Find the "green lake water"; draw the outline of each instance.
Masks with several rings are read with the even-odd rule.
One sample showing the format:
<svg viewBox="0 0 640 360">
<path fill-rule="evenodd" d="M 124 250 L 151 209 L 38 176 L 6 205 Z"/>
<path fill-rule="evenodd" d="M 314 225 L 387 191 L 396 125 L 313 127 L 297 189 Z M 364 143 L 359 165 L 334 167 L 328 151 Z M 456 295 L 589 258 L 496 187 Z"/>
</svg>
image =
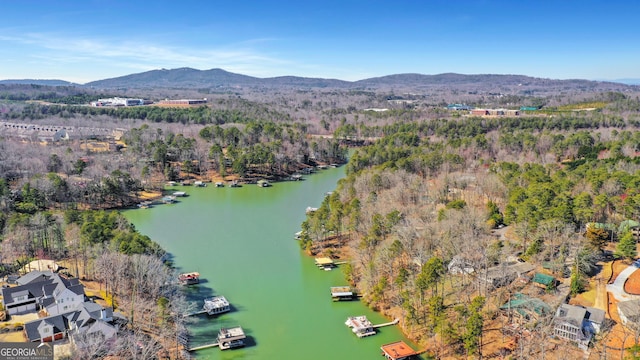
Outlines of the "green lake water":
<svg viewBox="0 0 640 360">
<path fill-rule="evenodd" d="M 188 195 L 175 204 L 157 205 L 151 208 L 125 211 L 125 215 L 141 233 L 148 235 L 170 253 L 176 266 L 183 272 L 198 271 L 201 275 L 201 284 L 187 287 L 188 298 L 197 303 L 199 310 L 203 298 L 214 295 L 224 295 L 232 305 L 232 312 L 215 317 L 200 314 L 190 326 L 193 335 L 191 347 L 213 342 L 218 330 L 222 327 L 242 326 L 249 338 L 249 346 L 239 349 L 222 351 L 214 348 L 194 352 L 197 359 L 320 359 L 381 359 L 380 345 L 399 340 L 407 341 L 395 325 L 378 329 L 378 334 L 359 339 L 344 324 L 348 316 L 366 315 L 375 324 L 390 321 L 359 302 L 332 302 L 329 287 L 347 284 L 341 270 L 321 271 L 315 265 L 313 259 L 303 254 L 294 236 L 305 217 L 306 206 L 319 207 L 327 191 L 335 189 L 338 180 L 344 176 L 344 166 L 320 171 L 306 176 L 304 181 L 275 183 L 272 187 L 261 188 L 256 185 L 245 185 L 239 188 L 218 188 L 210 184 L 206 187 L 174 187 L 176 191 L 186 191 Z"/>
</svg>

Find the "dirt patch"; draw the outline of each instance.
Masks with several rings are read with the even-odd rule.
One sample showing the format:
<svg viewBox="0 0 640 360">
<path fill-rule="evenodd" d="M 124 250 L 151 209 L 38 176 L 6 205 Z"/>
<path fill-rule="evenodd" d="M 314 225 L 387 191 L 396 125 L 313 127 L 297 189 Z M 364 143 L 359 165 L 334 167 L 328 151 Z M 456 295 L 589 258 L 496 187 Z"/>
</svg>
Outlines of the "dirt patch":
<svg viewBox="0 0 640 360">
<path fill-rule="evenodd" d="M 162 192 L 158 191 L 143 191 L 139 193 L 138 194 L 138 198 L 143 201 L 153 200 L 160 199 L 162 196 Z"/>
<path fill-rule="evenodd" d="M 624 285 L 624 289 L 627 293 L 636 295 L 640 295 L 640 271 L 635 271 L 627 280 Z"/>
<path fill-rule="evenodd" d="M 614 323 L 610 331 L 604 335 L 603 342 L 610 352 L 617 351 L 628 348 L 636 344 L 634 331 L 623 326 L 617 310 L 617 305 L 618 301 L 609 293 L 606 294 L 607 312 L 607 317 L 611 319 Z M 624 290 L 628 292 L 634 291 L 640 295 L 640 272 L 634 272 L 628 279 L 624 286 Z M 610 266 L 606 263 L 604 269 L 612 269 L 609 283 L 613 283 L 618 274 L 629 266 L 625 261 L 616 260 Z M 603 275 L 603 279 L 607 281 L 606 276 L 610 274 L 607 270 Z"/>
<path fill-rule="evenodd" d="M 605 341 L 606 346 L 611 349 L 616 350 L 624 348 L 628 348 L 636 344 L 634 332 L 623 326 L 619 317 L 617 309 L 617 301 L 611 296 L 609 296 L 609 309 L 608 314 L 615 324 L 606 336 Z"/>
<path fill-rule="evenodd" d="M 347 246 L 348 240 L 348 235 L 344 235 L 337 236 L 328 236 L 325 240 L 319 241 L 314 241 L 310 250 L 308 254 L 315 257 L 322 256 L 330 257 L 330 258 L 338 260 L 343 260 L 351 258 L 349 251 L 351 247 Z"/>
</svg>

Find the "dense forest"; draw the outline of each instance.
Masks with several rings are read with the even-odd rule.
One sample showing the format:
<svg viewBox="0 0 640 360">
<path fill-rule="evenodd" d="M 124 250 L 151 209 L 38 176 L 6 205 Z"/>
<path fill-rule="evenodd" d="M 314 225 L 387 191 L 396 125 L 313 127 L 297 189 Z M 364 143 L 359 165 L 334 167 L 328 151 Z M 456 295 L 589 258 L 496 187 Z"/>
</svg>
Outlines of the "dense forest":
<svg viewBox="0 0 640 360">
<path fill-rule="evenodd" d="M 481 281 L 483 274 L 516 258 L 549 272 L 567 283 L 566 293 L 556 292 L 552 308 L 590 288 L 598 263 L 612 259 L 633 259 L 637 256 L 636 241 L 625 222 L 638 220 L 638 187 L 640 179 L 638 113 L 616 114 L 614 109 L 634 109 L 636 105 L 621 97 L 601 111 L 557 113 L 553 116 L 525 116 L 510 118 L 452 117 L 425 122 L 404 122 L 356 129 L 347 124 L 335 130 L 339 136 L 350 137 L 357 133 L 382 137 L 373 144 L 357 150 L 349 160 L 346 179 L 303 224 L 302 247 L 313 253 L 335 254 L 338 250 L 333 239 L 340 239 L 338 246 L 347 246 L 352 260 L 347 269 L 348 276 L 370 305 L 392 316 L 402 315 L 406 332 L 431 350 L 436 357 L 480 354 L 484 327 L 500 317 L 500 308 L 522 285 L 493 286 Z M 552 313 L 520 328 L 522 350 L 533 358 L 540 357 L 551 334 Z M 446 265 L 461 262 L 474 272 L 455 275 Z M 508 236 L 496 236 L 496 231 L 508 229 Z M 524 331 L 536 333 L 534 337 L 524 337 Z M 610 224 L 598 228 L 590 224 Z"/>
</svg>

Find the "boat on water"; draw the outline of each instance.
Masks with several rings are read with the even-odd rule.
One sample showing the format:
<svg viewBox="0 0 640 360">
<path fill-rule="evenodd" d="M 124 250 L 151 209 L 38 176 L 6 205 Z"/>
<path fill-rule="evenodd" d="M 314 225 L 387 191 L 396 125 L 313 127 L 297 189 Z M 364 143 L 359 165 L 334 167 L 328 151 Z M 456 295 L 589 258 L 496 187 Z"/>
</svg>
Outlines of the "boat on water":
<svg viewBox="0 0 640 360">
<path fill-rule="evenodd" d="M 241 326 L 237 327 L 229 328 L 222 328 L 219 332 L 217 338 L 218 343 L 221 350 L 241 347 L 245 346 L 245 342 L 246 336 Z"/>
<path fill-rule="evenodd" d="M 195 181 L 193 185 L 197 187 L 205 187 L 208 185 L 205 182 L 201 181 Z"/>
<path fill-rule="evenodd" d="M 240 183 L 239 185 L 238 181 L 235 181 L 235 180 L 231 182 L 229 186 L 230 187 L 240 187 Z"/>
<path fill-rule="evenodd" d="M 309 214 L 314 212 L 318 210 L 318 208 L 316 207 L 307 207 L 305 211 L 306 214 Z"/>
<path fill-rule="evenodd" d="M 272 185 L 267 180 L 263 179 L 262 179 L 257 181 L 257 185 L 260 187 L 268 187 Z"/>
<path fill-rule="evenodd" d="M 213 297 L 207 298 L 204 301 L 203 310 L 207 312 L 208 315 L 216 315 L 228 312 L 231 310 L 230 305 L 227 299 L 223 296 L 217 296 Z"/>
<path fill-rule="evenodd" d="M 347 327 L 351 328 L 353 333 L 360 338 L 376 334 L 375 330 L 372 323 L 368 320 L 366 316 L 362 315 L 364 316 L 359 316 L 349 317 L 345 323 Z"/>
<path fill-rule="evenodd" d="M 176 200 L 176 196 L 170 195 L 166 196 L 165 195 L 162 199 L 162 202 L 166 204 L 174 203 Z"/>
<path fill-rule="evenodd" d="M 216 182 L 215 185 L 217 187 L 224 187 L 224 183 L 222 182 Z"/>
<path fill-rule="evenodd" d="M 172 194 L 172 195 L 176 197 L 182 197 L 186 196 L 186 192 L 182 191 L 177 191 Z"/>
<path fill-rule="evenodd" d="M 143 209 L 150 208 L 152 206 L 153 202 L 151 201 L 143 201 L 138 204 L 137 207 Z"/>
<path fill-rule="evenodd" d="M 191 272 L 189 273 L 183 273 L 178 275 L 178 279 L 181 284 L 185 285 L 189 285 L 198 284 L 199 282 L 200 274 L 197 272 Z"/>
</svg>

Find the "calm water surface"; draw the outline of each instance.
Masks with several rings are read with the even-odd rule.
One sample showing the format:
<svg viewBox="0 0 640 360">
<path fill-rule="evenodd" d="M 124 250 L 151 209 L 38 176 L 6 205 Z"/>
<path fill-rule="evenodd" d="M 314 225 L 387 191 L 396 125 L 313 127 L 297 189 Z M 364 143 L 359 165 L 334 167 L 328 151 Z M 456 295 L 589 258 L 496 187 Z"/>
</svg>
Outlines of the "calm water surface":
<svg viewBox="0 0 640 360">
<path fill-rule="evenodd" d="M 187 288 L 189 298 L 200 306 L 203 298 L 214 295 L 223 295 L 232 303 L 233 311 L 218 317 L 198 316 L 190 327 L 193 334 L 192 346 L 213 342 L 219 328 L 224 327 L 242 326 L 251 341 L 250 346 L 241 349 L 220 351 L 216 348 L 201 350 L 194 353 L 198 359 L 319 359 L 381 359 L 379 345 L 399 340 L 407 341 L 395 326 L 378 329 L 378 334 L 362 339 L 357 338 L 344 324 L 348 316 L 367 315 L 374 324 L 390 321 L 357 302 L 331 302 L 329 290 L 331 286 L 345 285 L 344 275 L 340 270 L 322 271 L 315 267 L 312 259 L 302 253 L 293 237 L 304 220 L 306 206 L 319 207 L 326 193 L 335 189 L 338 180 L 344 176 L 344 166 L 336 169 L 327 169 L 306 177 L 305 181 L 276 183 L 270 188 L 260 188 L 256 185 L 245 185 L 239 188 L 193 187 L 175 187 L 187 192 L 189 197 L 180 198 L 178 203 L 128 211 L 124 213 L 142 234 L 146 234 L 172 254 L 176 266 L 182 271 L 198 271 L 201 275 L 202 284 Z"/>
</svg>

